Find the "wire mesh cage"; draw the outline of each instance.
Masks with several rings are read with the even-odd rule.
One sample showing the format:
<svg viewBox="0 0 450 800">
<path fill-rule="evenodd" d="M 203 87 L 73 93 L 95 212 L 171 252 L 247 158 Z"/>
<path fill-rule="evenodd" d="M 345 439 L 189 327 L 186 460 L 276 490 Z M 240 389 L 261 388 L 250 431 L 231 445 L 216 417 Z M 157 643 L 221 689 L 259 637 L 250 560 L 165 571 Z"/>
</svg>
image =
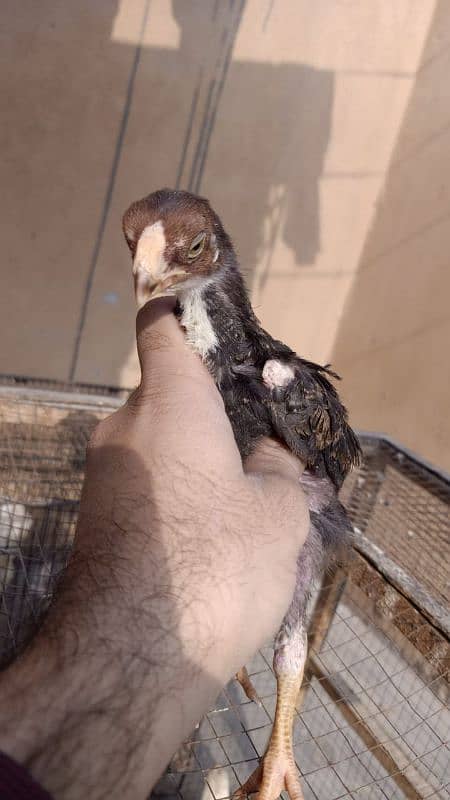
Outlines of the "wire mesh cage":
<svg viewBox="0 0 450 800">
<path fill-rule="evenodd" d="M 450 560 L 450 480 L 385 439 L 363 434 L 364 465 L 349 477 L 341 493 L 355 528 L 354 554 L 348 565 L 325 577 L 310 624 L 310 654 L 306 678 L 298 699 L 295 726 L 295 754 L 301 775 L 305 800 L 436 798 L 450 798 L 449 628 Z M 0 664 L 7 665 L 30 638 L 51 599 L 57 582 L 68 560 L 74 536 L 87 439 L 96 422 L 122 403 L 123 394 L 109 390 L 53 386 L 50 391 L 42 381 L 32 386 L 4 379 L 0 384 Z M 226 800 L 245 781 L 264 752 L 274 717 L 277 686 L 272 668 L 272 648 L 268 645 L 257 653 L 247 667 L 262 704 L 250 702 L 235 679 L 230 682 L 172 762 L 151 797 L 184 800 Z"/>
</svg>

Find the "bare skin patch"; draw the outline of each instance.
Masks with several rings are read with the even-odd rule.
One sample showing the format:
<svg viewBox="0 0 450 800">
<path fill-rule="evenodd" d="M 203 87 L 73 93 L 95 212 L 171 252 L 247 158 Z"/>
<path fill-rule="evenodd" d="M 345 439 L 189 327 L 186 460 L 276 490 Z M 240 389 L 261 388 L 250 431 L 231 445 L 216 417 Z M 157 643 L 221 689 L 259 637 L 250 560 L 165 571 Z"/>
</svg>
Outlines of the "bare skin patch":
<svg viewBox="0 0 450 800">
<path fill-rule="evenodd" d="M 265 363 L 262 374 L 263 383 L 270 389 L 280 388 L 281 389 L 288 385 L 295 376 L 293 368 L 288 365 L 274 359 L 270 359 Z"/>
</svg>

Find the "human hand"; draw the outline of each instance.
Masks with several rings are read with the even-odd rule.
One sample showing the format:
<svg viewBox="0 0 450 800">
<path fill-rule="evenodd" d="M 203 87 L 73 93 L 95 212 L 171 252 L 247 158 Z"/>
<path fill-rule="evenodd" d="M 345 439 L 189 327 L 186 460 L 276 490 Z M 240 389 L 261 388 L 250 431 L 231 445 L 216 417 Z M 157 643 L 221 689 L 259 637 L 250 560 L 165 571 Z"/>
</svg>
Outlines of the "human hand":
<svg viewBox="0 0 450 800">
<path fill-rule="evenodd" d="M 163 573 L 165 584 L 180 601 L 176 613 L 185 647 L 192 648 L 192 658 L 195 662 L 196 638 L 190 643 L 190 626 L 208 628 L 212 643 L 219 648 L 217 664 L 212 656 L 208 667 L 222 682 L 274 633 L 292 597 L 295 577 L 296 557 L 307 532 L 307 507 L 297 481 L 304 467 L 288 450 L 272 440 L 264 440 L 243 466 L 219 392 L 201 361 L 185 344 L 183 334 L 166 301 L 150 303 L 137 317 L 137 340 L 142 373 L 141 383 L 126 405 L 99 425 L 91 439 L 82 507 L 83 529 L 90 533 L 98 515 L 130 535 L 142 535 L 143 556 L 152 572 L 143 579 L 143 591 Z"/>
<path fill-rule="evenodd" d="M 86 788 L 83 783 L 88 772 L 89 798 L 102 797 L 107 779 L 108 797 L 145 797 L 177 746 L 209 706 L 225 681 L 275 632 L 292 598 L 297 556 L 308 530 L 307 506 L 297 481 L 303 468 L 295 457 L 274 441 L 262 441 L 243 467 L 220 395 L 205 367 L 189 348 L 166 300 L 160 300 L 142 309 L 137 320 L 138 347 L 142 371 L 141 384 L 123 407 L 97 426 L 89 447 L 75 552 L 59 597 L 40 636 L 14 676 L 16 717 L 28 721 L 27 731 L 17 738 L 12 754 L 31 765 L 36 776 L 59 798 L 78 798 Z M 25 705 L 23 686 L 32 669 L 35 677 L 44 676 L 46 690 Z M 36 721 L 46 708 L 48 737 L 36 755 Z M 0 742 L 11 753 L 11 736 Z"/>
</svg>

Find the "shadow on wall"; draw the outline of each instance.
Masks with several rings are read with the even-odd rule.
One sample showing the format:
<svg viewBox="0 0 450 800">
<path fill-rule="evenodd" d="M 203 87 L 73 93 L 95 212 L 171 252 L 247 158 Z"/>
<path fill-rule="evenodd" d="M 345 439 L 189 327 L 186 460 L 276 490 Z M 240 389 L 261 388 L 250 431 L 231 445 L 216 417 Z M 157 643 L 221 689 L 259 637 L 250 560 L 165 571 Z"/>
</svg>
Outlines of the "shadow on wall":
<svg viewBox="0 0 450 800">
<path fill-rule="evenodd" d="M 9 32 L 3 51 L 7 124 L 4 129 L 5 183 L 9 188 L 8 203 L 1 221 L 5 257 L 0 294 L 0 309 L 27 320 L 27 325 L 2 326 L 1 372 L 101 383 L 124 383 L 129 360 L 135 320 L 128 257 L 120 229 L 120 216 L 131 201 L 167 184 L 207 194 L 236 240 L 250 288 L 256 291 L 265 284 L 276 239 L 283 238 L 295 254 L 296 264 L 313 266 L 320 247 L 319 183 L 329 136 L 333 93 L 333 72 L 285 62 L 270 46 L 270 5 L 253 8 L 244 28 L 242 22 L 247 0 L 156 3 L 109 0 L 60 3 L 48 0 L 38 7 L 29 1 L 20 8 L 8 0 L 5 9 Z M 246 48 L 267 60 L 239 60 L 238 34 L 244 36 Z M 24 231 L 23 219 L 31 221 Z"/>
<path fill-rule="evenodd" d="M 448 344 L 450 340 L 450 273 L 448 262 L 450 247 L 450 147 L 450 90 L 447 78 L 450 68 L 450 4 L 442 0 L 437 5 L 414 87 L 392 158 L 382 197 L 363 251 L 358 270 L 339 328 L 332 357 L 333 365 L 346 377 L 343 386 L 355 424 L 362 428 L 387 432 L 435 464 L 450 470 L 450 427 L 448 411 L 450 404 L 450 384 L 448 374 Z"/>
<path fill-rule="evenodd" d="M 245 0 L 224 4 L 215 2 L 186 4 L 180 0 L 172 0 L 173 17 L 169 22 L 167 12 L 147 25 L 149 34 L 136 49 L 135 69 L 131 76 L 118 142 L 110 192 L 106 199 L 92 273 L 108 273 L 109 283 L 118 287 L 121 296 L 130 293 L 130 279 L 120 229 L 120 216 L 129 202 L 165 185 L 172 185 L 208 196 L 239 244 L 239 253 L 250 290 L 263 288 L 270 266 L 275 239 L 283 237 L 296 254 L 296 263 L 312 265 L 320 248 L 319 183 L 329 136 L 333 91 L 333 73 L 293 64 L 250 62 L 232 58 L 245 7 Z M 111 310 L 95 306 L 95 327 L 89 310 L 91 287 L 88 280 L 85 309 L 81 316 L 70 377 L 101 383 L 103 371 L 95 372 L 89 365 L 96 342 L 94 328 L 110 329 Z M 134 344 L 130 352 L 130 307 L 123 303 L 114 312 L 113 352 L 106 354 L 104 373 L 118 375 L 115 382 L 125 386 L 136 372 Z M 152 43 L 151 31 L 162 31 L 161 42 L 172 24 L 170 48 Z M 96 281 L 107 287 L 104 278 Z"/>
<path fill-rule="evenodd" d="M 185 58 L 198 66 L 198 80 L 192 88 L 191 112 L 187 121 L 176 185 L 194 192 L 203 192 L 221 207 L 228 230 L 239 232 L 240 255 L 250 288 L 262 289 L 270 266 L 274 242 L 281 235 L 294 252 L 298 264 L 313 265 L 320 246 L 319 183 L 329 137 L 333 94 L 333 73 L 304 65 L 231 61 L 231 54 L 246 3 L 231 3 L 226 14 L 218 15 L 218 3 L 210 2 L 210 40 L 216 44 L 206 58 L 198 46 L 198 31 L 205 25 L 204 4 L 187 4 L 182 0 L 172 0 L 173 12 L 181 33 L 179 53 L 164 56 L 176 60 L 180 71 Z M 256 265 L 262 261 L 263 267 L 256 276 Z M 269 21 L 266 15 L 263 26 Z"/>
</svg>

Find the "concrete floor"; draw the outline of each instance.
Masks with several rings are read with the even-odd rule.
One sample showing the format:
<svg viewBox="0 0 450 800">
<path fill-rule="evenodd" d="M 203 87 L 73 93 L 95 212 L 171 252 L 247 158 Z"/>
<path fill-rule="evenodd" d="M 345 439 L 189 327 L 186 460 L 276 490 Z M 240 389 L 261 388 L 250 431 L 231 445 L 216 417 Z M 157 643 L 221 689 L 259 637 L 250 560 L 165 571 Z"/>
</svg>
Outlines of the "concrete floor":
<svg viewBox="0 0 450 800">
<path fill-rule="evenodd" d="M 356 426 L 387 432 L 438 465 L 449 467 L 450 441 L 448 359 L 450 270 L 446 266 L 450 242 L 450 192 L 447 178 L 450 156 L 450 5 L 444 0 L 376 0 L 368 5 L 346 0 L 222 0 L 124 0 L 4 2 L 0 55 L 3 120 L 1 127 L 3 210 L 0 221 L 3 258 L 0 274 L 0 372 L 133 387 L 139 376 L 133 338 L 134 312 L 128 255 L 120 231 L 121 214 L 131 201 L 165 184 L 209 195 L 235 240 L 259 316 L 268 329 L 310 358 L 332 362 L 344 377 L 343 390 Z"/>
</svg>

